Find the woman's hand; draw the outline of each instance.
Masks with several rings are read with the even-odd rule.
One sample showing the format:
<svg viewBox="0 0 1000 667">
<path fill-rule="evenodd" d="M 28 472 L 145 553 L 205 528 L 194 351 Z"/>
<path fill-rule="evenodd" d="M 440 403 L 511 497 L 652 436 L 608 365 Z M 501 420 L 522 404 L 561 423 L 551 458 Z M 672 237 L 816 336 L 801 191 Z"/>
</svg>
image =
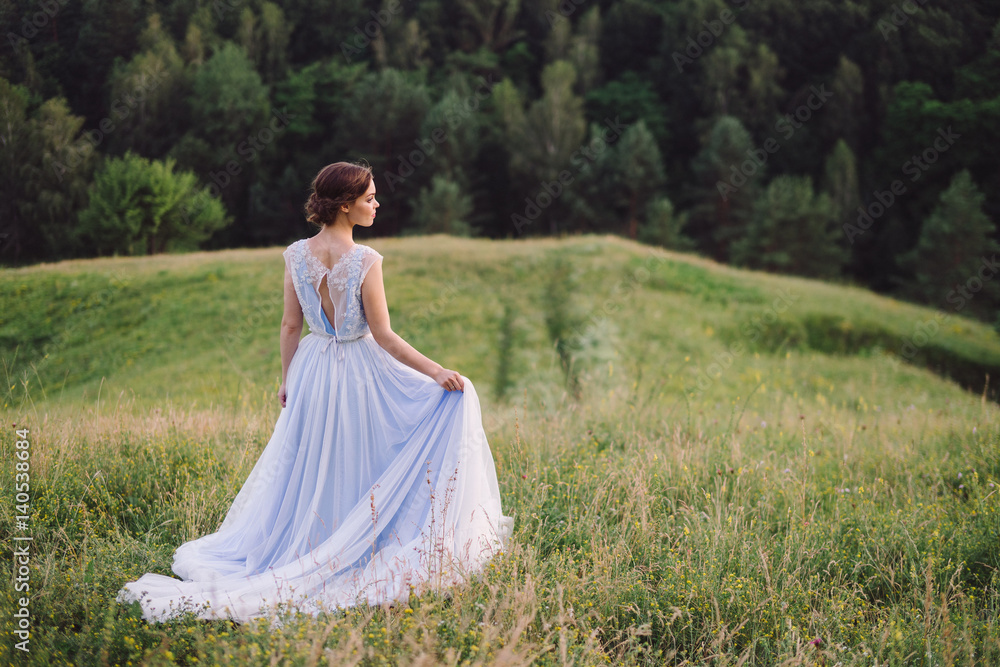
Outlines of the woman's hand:
<svg viewBox="0 0 1000 667">
<path fill-rule="evenodd" d="M 449 391 L 459 390 L 464 392 L 464 382 L 461 375 L 456 371 L 443 368 L 435 374 L 434 379 L 439 385 Z"/>
<path fill-rule="evenodd" d="M 283 383 L 278 391 L 278 398 L 282 407 L 286 407 L 287 392 L 286 385 Z"/>
</svg>

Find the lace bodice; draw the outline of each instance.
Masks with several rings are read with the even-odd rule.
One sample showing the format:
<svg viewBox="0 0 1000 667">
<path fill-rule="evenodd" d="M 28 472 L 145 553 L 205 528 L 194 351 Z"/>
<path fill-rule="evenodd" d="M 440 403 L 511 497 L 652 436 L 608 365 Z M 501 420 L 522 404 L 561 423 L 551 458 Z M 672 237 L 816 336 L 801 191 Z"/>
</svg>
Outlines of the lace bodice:
<svg viewBox="0 0 1000 667">
<path fill-rule="evenodd" d="M 333 335 L 342 340 L 354 340 L 369 332 L 361 297 L 361 286 L 368 271 L 377 262 L 382 261 L 382 255 L 368 246 L 356 244 L 340 257 L 333 267 L 327 268 L 310 250 L 305 238 L 290 244 L 283 254 L 288 268 L 291 274 L 296 294 L 311 332 Z M 330 322 L 323 308 L 319 290 L 324 276 L 335 311 L 334 322 Z"/>
</svg>

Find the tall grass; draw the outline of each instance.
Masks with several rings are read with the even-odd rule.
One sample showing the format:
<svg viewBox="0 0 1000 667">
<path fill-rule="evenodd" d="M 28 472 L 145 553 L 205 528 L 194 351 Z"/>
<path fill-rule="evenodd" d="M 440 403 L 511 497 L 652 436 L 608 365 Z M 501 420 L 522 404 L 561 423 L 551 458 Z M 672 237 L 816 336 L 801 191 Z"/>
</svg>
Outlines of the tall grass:
<svg viewBox="0 0 1000 667">
<path fill-rule="evenodd" d="M 1 460 L 13 470 L 13 424 L 32 430 L 32 636 L 27 656 L 12 648 L 16 595 L 9 577 L 3 587 L 4 664 L 439 664 L 1000 665 L 1000 493 L 1000 411 L 992 401 L 881 354 L 823 354 L 796 343 L 773 353 L 756 343 L 725 362 L 722 354 L 743 336 L 740 325 L 771 303 L 777 285 L 802 296 L 783 317 L 794 319 L 821 305 L 850 320 L 871 307 L 842 288 L 734 271 L 692 258 L 672 256 L 632 293 L 634 303 L 617 314 L 621 333 L 612 361 L 581 367 L 578 396 L 567 390 L 563 370 L 545 327 L 545 282 L 534 274 L 555 251 L 580 273 L 575 304 L 607 299 L 610 279 L 630 275 L 642 247 L 589 238 L 504 245 L 463 240 L 459 254 L 442 239 L 384 242 L 394 325 L 430 356 L 452 363 L 479 384 L 506 354 L 515 369 L 505 401 L 483 400 L 484 421 L 497 466 L 505 512 L 516 517 L 511 547 L 475 579 L 450 591 L 414 594 L 406 605 L 306 616 L 288 615 L 281 625 L 197 621 L 190 617 L 164 625 L 146 625 L 134 609 L 113 602 L 122 583 L 150 570 L 167 574 L 175 546 L 215 529 L 271 434 L 275 416 L 272 353 L 257 352 L 275 336 L 253 325 L 222 355 L 209 335 L 192 334 L 194 364 L 183 363 L 180 348 L 142 357 L 94 387 L 86 377 L 57 387 L 64 366 L 47 367 L 9 392 Z M 482 267 L 481 283 L 448 297 L 438 320 L 413 328 L 407 304 L 468 268 L 461 262 L 428 272 L 438 251 Z M 182 256 L 123 275 L 134 287 L 156 276 L 167 301 L 175 279 L 217 271 Z M 222 271 L 218 292 L 242 303 L 227 281 L 246 283 L 258 257 L 207 255 Z M 95 315 L 82 336 L 59 353 L 75 363 L 101 345 L 114 350 L 121 342 L 96 332 L 111 325 Z M 904 330 L 927 313 L 883 302 L 885 326 Z M 72 289 L 56 267 L 2 277 L 31 286 L 35 278 Z M 996 339 L 963 322 L 967 332 L 943 331 L 939 343 L 964 336 L 969 345 L 992 349 Z M 0 530 L 9 556 L 14 532 L 12 499 L 2 504 Z M 492 284 L 499 285 L 520 315 L 512 326 Z M 268 278 L 245 301 L 266 311 Z M 3 474 L 2 498 L 13 499 L 12 473 Z M 172 368 L 174 384 L 168 400 L 161 389 Z M 225 327 L 243 322 L 226 309 Z"/>
</svg>

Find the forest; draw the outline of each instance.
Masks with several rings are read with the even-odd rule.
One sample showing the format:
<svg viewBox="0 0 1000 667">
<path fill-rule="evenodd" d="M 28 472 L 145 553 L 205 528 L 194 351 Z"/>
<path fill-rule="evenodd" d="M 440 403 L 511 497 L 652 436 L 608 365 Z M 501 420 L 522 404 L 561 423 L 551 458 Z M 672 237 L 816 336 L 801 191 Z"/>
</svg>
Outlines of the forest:
<svg viewBox="0 0 1000 667">
<path fill-rule="evenodd" d="M 730 0 L 381 0 L 211 0 L 5 0 L 0 3 L 0 262 L 9 267 L 68 258 L 279 245 L 311 233 L 302 210 L 313 175 L 330 161 L 363 160 L 372 166 L 382 209 L 369 235 L 445 234 L 502 238 L 608 232 L 739 266 L 850 283 L 1000 325 L 997 223 L 1000 215 L 1000 0 Z"/>
</svg>

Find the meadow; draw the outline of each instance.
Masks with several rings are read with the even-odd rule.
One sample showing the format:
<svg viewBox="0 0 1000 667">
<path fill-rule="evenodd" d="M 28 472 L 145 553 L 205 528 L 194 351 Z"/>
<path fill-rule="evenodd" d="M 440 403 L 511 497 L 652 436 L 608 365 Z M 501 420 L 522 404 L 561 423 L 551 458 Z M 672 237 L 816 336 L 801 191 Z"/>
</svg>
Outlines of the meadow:
<svg viewBox="0 0 1000 667">
<path fill-rule="evenodd" d="M 1000 665 L 1000 408 L 1000 336 L 982 323 L 885 298 L 856 287 L 741 270 L 605 235 L 504 242 L 433 236 L 368 241 L 382 255 L 393 328 L 420 351 L 471 379 L 479 393 L 506 514 L 515 517 L 514 539 L 481 576 L 447 593 L 424 592 L 393 608 L 360 607 L 316 617 L 288 614 L 280 625 L 183 619 L 153 626 L 114 599 L 121 584 L 150 571 L 169 575 L 173 549 L 215 529 L 269 438 L 278 413 L 281 247 L 62 262 L 0 272 L 0 349 L 4 378 L 0 531 L 6 564 L 30 534 L 30 651 L 18 651 L 15 576 L 5 577 L 0 597 L 3 664 L 62 665 L 268 664 L 273 665 Z M 30 511 L 25 525 L 16 524 L 17 429 L 30 441 Z"/>
</svg>

